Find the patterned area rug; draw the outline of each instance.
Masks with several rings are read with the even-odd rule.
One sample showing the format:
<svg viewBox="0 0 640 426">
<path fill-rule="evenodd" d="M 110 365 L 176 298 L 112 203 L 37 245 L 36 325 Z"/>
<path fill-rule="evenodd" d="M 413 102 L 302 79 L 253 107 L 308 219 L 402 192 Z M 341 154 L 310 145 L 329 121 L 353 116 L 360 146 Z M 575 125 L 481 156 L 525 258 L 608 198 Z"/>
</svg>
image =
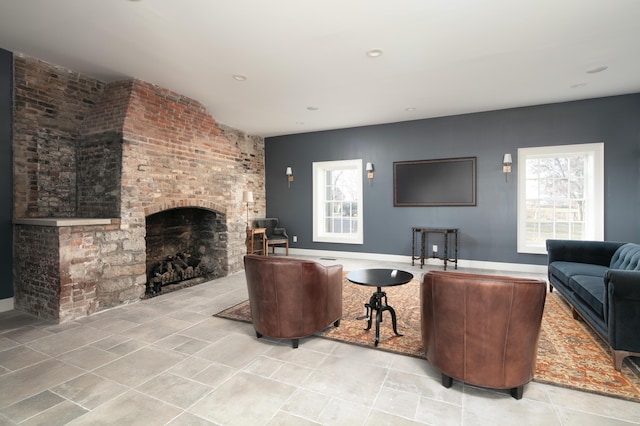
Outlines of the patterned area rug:
<svg viewBox="0 0 640 426">
<path fill-rule="evenodd" d="M 538 348 L 537 365 L 534 381 L 640 402 L 640 370 L 637 358 L 631 357 L 626 358 L 621 372 L 615 371 L 606 345 L 584 322 L 573 319 L 569 307 L 555 291 L 547 295 Z M 383 321 L 380 326 L 380 342 L 377 349 L 424 358 L 420 329 L 419 284 L 415 278 L 409 284 L 385 289 L 389 304 L 396 310 L 398 332 L 404 335 L 399 337 L 393 333 L 389 313 L 383 313 Z M 330 327 L 316 335 L 323 337 L 374 348 L 375 324 L 370 331 L 364 330 L 367 320 L 356 320 L 364 314 L 364 303 L 369 301 L 373 288 L 355 285 L 345 279 L 343 289 L 343 317 L 338 328 Z M 249 301 L 245 301 L 215 315 L 220 317 L 250 322 Z"/>
</svg>

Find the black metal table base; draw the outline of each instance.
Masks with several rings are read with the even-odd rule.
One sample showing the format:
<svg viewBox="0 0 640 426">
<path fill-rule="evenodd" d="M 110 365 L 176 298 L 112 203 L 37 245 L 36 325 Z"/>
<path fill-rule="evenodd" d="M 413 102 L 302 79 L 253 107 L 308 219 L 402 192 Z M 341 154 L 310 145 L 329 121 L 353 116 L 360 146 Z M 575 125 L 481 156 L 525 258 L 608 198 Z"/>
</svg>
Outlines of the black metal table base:
<svg viewBox="0 0 640 426">
<path fill-rule="evenodd" d="M 374 346 L 377 346 L 379 342 L 380 328 L 380 323 L 383 322 L 382 317 L 382 311 L 389 311 L 392 321 L 393 332 L 398 336 L 403 336 L 397 330 L 397 323 L 395 310 L 387 304 L 387 297 L 385 292 L 381 291 L 381 287 L 377 287 L 377 291 L 373 293 L 368 303 L 365 304 L 365 315 L 356 319 L 363 319 L 367 318 L 367 326 L 364 330 L 371 330 L 373 319 L 373 313 L 375 310 L 375 331 L 376 333 Z"/>
</svg>

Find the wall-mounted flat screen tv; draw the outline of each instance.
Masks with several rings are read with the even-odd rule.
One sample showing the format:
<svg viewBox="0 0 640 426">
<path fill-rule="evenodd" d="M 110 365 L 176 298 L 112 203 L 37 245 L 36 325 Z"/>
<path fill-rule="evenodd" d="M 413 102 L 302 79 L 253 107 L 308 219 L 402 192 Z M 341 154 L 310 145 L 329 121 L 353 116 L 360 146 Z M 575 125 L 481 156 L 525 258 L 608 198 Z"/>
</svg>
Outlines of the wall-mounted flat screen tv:
<svg viewBox="0 0 640 426">
<path fill-rule="evenodd" d="M 476 157 L 465 157 L 463 158 L 456 158 L 410 161 L 394 162 L 394 206 L 476 206 Z"/>
</svg>

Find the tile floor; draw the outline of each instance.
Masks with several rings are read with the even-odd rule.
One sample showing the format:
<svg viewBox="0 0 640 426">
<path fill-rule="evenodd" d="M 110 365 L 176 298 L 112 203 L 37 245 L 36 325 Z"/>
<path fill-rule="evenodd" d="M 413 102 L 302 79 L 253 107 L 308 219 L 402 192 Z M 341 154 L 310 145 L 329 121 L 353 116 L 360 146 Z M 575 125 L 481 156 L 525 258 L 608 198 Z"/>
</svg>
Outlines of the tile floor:
<svg viewBox="0 0 640 426">
<path fill-rule="evenodd" d="M 441 387 L 439 374 L 425 360 L 402 356 L 314 337 L 302 339 L 298 349 L 292 349 L 288 343 L 256 338 L 250 324 L 216 318 L 211 315 L 247 298 L 243 272 L 228 277 L 60 325 L 46 323 L 15 311 L 0 313 L 0 425 L 278 425 L 515 425 L 617 425 L 640 424 L 640 404 L 531 382 L 525 387 L 524 398 L 517 402 L 505 392 L 492 391 L 456 383 L 450 390 Z M 389 267 L 408 270 L 418 277 L 422 270 L 406 265 L 348 259 L 328 260 L 312 258 L 326 264 L 341 262 L 346 270 L 374 267 Z"/>
</svg>

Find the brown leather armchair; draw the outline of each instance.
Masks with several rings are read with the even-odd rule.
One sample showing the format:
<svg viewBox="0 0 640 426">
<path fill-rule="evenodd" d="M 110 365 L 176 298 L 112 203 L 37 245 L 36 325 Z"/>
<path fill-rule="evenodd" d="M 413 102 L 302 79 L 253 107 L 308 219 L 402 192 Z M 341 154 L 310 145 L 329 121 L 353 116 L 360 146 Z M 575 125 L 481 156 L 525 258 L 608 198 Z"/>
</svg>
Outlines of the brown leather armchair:
<svg viewBox="0 0 640 426">
<path fill-rule="evenodd" d="M 428 361 L 442 373 L 442 385 L 449 388 L 455 379 L 477 386 L 500 389 L 510 389 L 513 398 L 521 399 L 524 385 L 532 380 L 535 368 L 537 345 L 546 295 L 546 282 L 539 280 L 437 271 L 431 271 L 421 276 L 421 313 L 422 339 Z"/>
<path fill-rule="evenodd" d="M 243 258 L 251 311 L 252 322 L 258 338 L 265 336 L 275 338 L 292 339 L 292 348 L 298 348 L 298 338 L 309 336 L 331 325 L 338 326 L 342 315 L 342 265 L 325 266 L 316 262 L 301 259 L 247 255 Z"/>
</svg>

